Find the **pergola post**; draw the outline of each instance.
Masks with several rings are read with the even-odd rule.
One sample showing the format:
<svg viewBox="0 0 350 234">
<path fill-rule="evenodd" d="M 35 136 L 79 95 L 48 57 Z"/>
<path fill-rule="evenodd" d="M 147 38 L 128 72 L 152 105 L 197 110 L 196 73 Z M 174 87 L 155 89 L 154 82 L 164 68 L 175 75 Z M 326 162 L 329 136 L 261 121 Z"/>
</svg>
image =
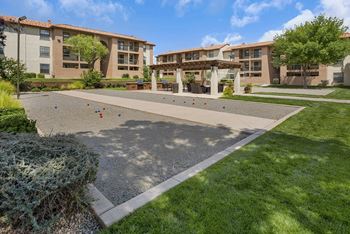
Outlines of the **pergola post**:
<svg viewBox="0 0 350 234">
<path fill-rule="evenodd" d="M 217 66 L 213 66 L 211 70 L 211 79 L 210 86 L 211 84 L 210 92 L 211 90 L 211 95 L 218 95 L 218 68 Z"/>
<path fill-rule="evenodd" d="M 162 70 L 160 70 L 159 73 L 160 79 L 163 79 L 164 75 L 163 76 L 164 71 Z"/>
<path fill-rule="evenodd" d="M 156 74 L 156 70 L 154 70 L 152 71 L 152 75 L 151 80 L 152 78 L 151 83 L 151 90 L 153 91 L 157 91 L 157 85 Z"/>
<path fill-rule="evenodd" d="M 236 72 L 234 82 L 234 90 L 235 94 L 239 94 L 241 93 L 240 80 L 240 73 L 238 69 L 233 70 Z"/>
<path fill-rule="evenodd" d="M 177 68 L 176 71 L 176 82 L 178 85 L 178 93 L 182 93 L 183 91 L 182 75 L 182 70 L 181 68 Z"/>
</svg>

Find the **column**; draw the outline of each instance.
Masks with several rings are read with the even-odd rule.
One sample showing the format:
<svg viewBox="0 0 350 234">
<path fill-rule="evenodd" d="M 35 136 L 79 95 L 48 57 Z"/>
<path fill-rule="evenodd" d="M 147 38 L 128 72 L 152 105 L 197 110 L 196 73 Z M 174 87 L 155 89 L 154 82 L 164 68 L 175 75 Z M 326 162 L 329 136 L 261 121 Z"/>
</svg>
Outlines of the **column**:
<svg viewBox="0 0 350 234">
<path fill-rule="evenodd" d="M 234 92 L 235 94 L 239 94 L 241 93 L 240 80 L 240 73 L 239 71 L 241 70 L 237 69 L 234 69 L 235 76 L 234 83 Z"/>
<path fill-rule="evenodd" d="M 152 76 L 151 80 L 152 78 L 151 87 L 152 91 L 157 91 L 157 83 L 156 74 L 156 70 L 153 70 L 152 72 Z"/>
<path fill-rule="evenodd" d="M 160 79 L 163 79 L 164 75 L 163 76 L 164 71 L 162 70 L 160 70 L 159 73 Z"/>
<path fill-rule="evenodd" d="M 182 75 L 182 70 L 181 68 L 177 68 L 176 71 L 176 82 L 179 86 L 179 93 L 182 93 L 183 91 Z"/>
<path fill-rule="evenodd" d="M 214 66 L 212 67 L 211 76 L 211 85 L 210 92 L 211 90 L 211 95 L 218 95 L 218 67 Z"/>
</svg>

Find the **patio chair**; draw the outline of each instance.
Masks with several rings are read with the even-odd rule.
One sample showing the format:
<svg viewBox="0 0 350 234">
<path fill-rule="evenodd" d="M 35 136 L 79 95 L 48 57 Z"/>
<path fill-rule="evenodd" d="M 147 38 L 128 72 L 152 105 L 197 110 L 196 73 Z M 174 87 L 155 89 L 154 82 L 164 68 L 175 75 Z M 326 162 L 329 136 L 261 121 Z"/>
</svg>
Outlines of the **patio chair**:
<svg viewBox="0 0 350 234">
<path fill-rule="evenodd" d="M 139 79 L 141 80 L 138 80 L 136 81 L 137 85 L 137 89 L 140 90 L 144 89 L 144 84 L 143 80 Z"/>
</svg>

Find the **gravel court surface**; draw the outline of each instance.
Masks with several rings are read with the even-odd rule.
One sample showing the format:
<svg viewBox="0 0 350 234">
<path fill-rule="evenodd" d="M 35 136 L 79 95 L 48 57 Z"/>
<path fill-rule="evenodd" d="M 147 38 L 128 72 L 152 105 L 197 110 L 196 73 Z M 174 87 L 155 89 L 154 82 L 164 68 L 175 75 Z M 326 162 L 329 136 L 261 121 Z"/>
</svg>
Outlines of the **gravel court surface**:
<svg viewBox="0 0 350 234">
<path fill-rule="evenodd" d="M 21 99 L 29 117 L 38 121 L 38 127 L 46 134 L 69 133 L 75 134 L 81 141 L 101 155 L 99 169 L 95 186 L 115 205 L 120 204 L 194 165 L 219 152 L 248 136 L 246 132 L 233 132 L 226 128 L 213 127 L 188 121 L 156 115 L 135 110 L 113 106 L 53 93 L 39 93 L 37 94 L 24 94 Z M 99 113 L 94 113 L 98 108 L 102 113 L 104 118 L 100 118 Z"/>
<path fill-rule="evenodd" d="M 226 100 L 222 99 L 220 100 L 201 98 L 195 98 L 179 96 L 174 96 L 161 94 L 157 94 L 133 91 L 120 91 L 104 89 L 99 89 L 97 90 L 80 90 L 83 92 L 98 94 L 102 95 L 119 97 L 162 103 L 197 108 L 216 111 L 230 113 L 252 116 L 257 117 L 277 120 L 298 109 L 300 107 L 285 105 L 273 104 L 250 102 L 231 100 Z"/>
</svg>

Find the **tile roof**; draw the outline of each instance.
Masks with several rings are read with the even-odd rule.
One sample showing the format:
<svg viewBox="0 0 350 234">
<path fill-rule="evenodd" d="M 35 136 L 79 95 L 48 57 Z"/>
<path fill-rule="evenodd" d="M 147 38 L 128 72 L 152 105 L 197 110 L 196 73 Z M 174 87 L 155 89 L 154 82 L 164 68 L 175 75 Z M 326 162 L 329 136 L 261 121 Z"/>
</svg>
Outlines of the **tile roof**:
<svg viewBox="0 0 350 234">
<path fill-rule="evenodd" d="M 21 22 L 22 25 L 26 25 L 30 26 L 46 28 L 49 28 L 53 25 L 49 22 L 44 22 L 38 21 L 27 19 L 22 21 Z M 17 18 L 19 17 L 9 16 L 0 16 L 0 19 L 2 19 L 6 22 L 15 23 L 17 23 Z"/>
<path fill-rule="evenodd" d="M 132 36 L 120 34 L 108 32 L 97 30 L 81 27 L 65 24 L 52 24 L 52 22 L 51 21 L 45 22 L 27 19 L 21 22 L 22 25 L 45 28 L 60 28 L 78 31 L 88 33 L 103 35 L 107 36 L 120 38 L 134 40 L 142 42 L 144 42 L 149 45 L 155 45 L 152 43 L 139 38 Z M 9 16 L 0 16 L 0 19 L 2 19 L 6 22 L 13 23 L 17 23 L 17 18 L 19 17 Z"/>
<path fill-rule="evenodd" d="M 217 50 L 222 48 L 226 46 L 228 46 L 228 44 L 218 44 L 216 45 L 212 45 L 205 47 L 194 48 L 181 50 L 171 51 L 166 52 L 158 55 L 157 57 L 159 56 L 175 54 L 188 52 L 197 51 L 204 51 Z"/>
<path fill-rule="evenodd" d="M 347 32 L 343 34 L 342 37 L 343 38 L 350 38 L 350 32 Z"/>
<path fill-rule="evenodd" d="M 236 49 L 248 48 L 255 47 L 269 46 L 273 45 L 274 42 L 272 41 L 268 41 L 266 42 L 261 42 L 245 44 L 245 43 L 238 45 L 233 45 L 225 49 L 224 52 L 226 51 L 230 51 Z"/>
</svg>

